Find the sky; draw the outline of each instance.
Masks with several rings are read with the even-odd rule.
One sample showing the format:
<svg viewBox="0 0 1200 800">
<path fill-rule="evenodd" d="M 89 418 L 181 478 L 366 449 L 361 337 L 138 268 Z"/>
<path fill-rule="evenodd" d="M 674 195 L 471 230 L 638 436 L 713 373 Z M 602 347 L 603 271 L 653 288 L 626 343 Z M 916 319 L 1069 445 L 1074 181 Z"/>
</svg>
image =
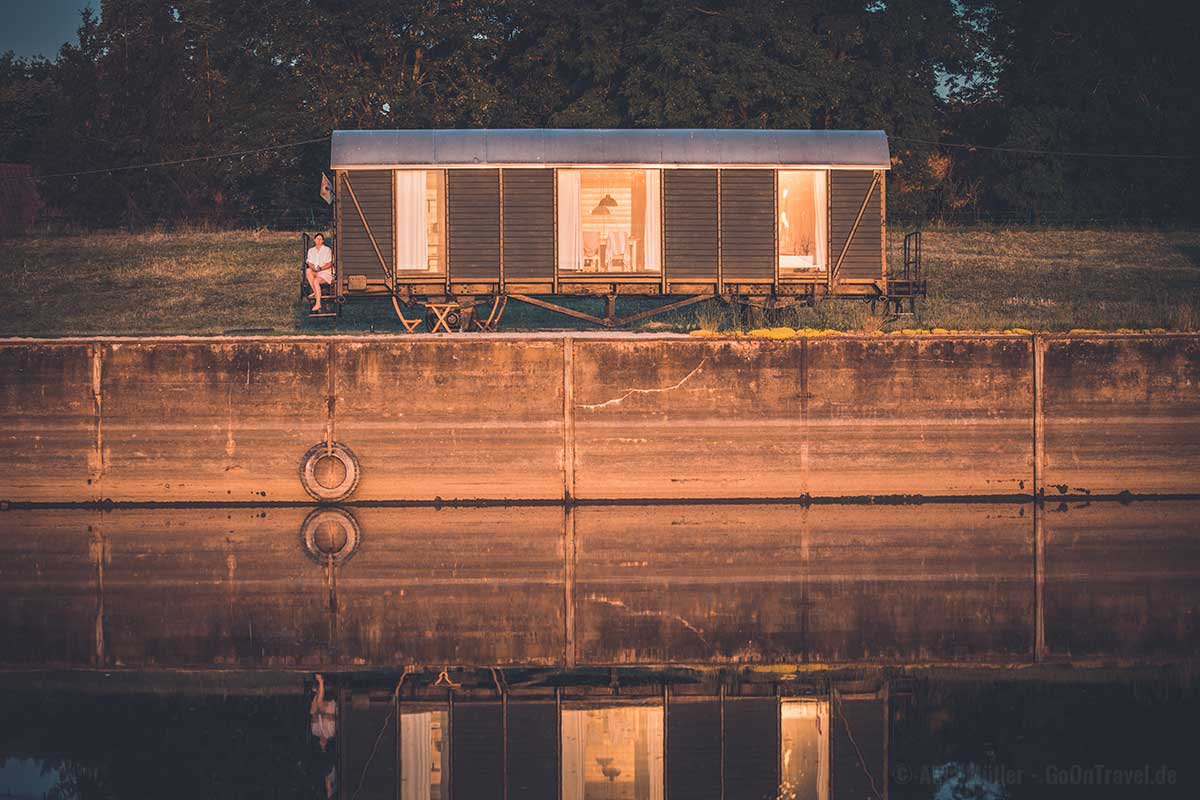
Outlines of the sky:
<svg viewBox="0 0 1200 800">
<path fill-rule="evenodd" d="M 0 18 L 4 21 L 0 26 L 0 53 L 12 50 L 18 57 L 40 55 L 53 59 L 62 45 L 69 40 L 73 42 L 80 23 L 80 12 L 86 6 L 91 6 L 95 12 L 99 7 L 99 0 L 0 0 Z"/>
</svg>

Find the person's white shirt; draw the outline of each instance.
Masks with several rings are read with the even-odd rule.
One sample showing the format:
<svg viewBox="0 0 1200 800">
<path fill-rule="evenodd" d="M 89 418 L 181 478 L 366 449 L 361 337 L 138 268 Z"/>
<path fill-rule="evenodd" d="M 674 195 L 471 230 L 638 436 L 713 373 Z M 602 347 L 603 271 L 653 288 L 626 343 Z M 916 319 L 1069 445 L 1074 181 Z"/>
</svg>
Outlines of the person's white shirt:
<svg viewBox="0 0 1200 800">
<path fill-rule="evenodd" d="M 323 245 L 310 247 L 306 256 L 306 262 L 310 264 L 315 268 L 319 270 L 332 262 L 332 251 L 327 245 Z"/>
</svg>

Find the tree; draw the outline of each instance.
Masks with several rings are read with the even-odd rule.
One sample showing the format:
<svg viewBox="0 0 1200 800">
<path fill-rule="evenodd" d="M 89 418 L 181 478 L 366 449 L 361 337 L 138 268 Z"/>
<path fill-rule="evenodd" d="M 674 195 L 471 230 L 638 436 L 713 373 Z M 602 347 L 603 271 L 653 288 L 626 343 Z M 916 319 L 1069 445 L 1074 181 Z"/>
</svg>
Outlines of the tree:
<svg viewBox="0 0 1200 800">
<path fill-rule="evenodd" d="M 1081 158 L 947 147 L 968 144 L 1027 150 L 1187 154 L 1200 112 L 1197 24 L 1182 10 L 1071 0 L 1046 6 L 1010 0 L 748 0 L 593 0 L 587 4 L 547 0 L 206 0 L 103 0 L 101 20 L 85 12 L 76 42 L 64 47 L 54 62 L 0 58 L 0 158 L 32 162 L 40 174 L 99 172 L 44 181 L 43 195 L 68 218 L 89 225 L 198 223 L 294 226 L 329 212 L 316 196 L 317 177 L 327 167 L 328 148 L 320 140 L 339 128 L 519 127 L 880 128 L 893 137 L 889 211 L 910 216 L 960 209 L 1005 215 L 1194 217 L 1199 207 L 1192 190 L 1198 162 Z M 248 154 L 147 170 L 105 169 L 244 151 Z"/>
<path fill-rule="evenodd" d="M 1194 44 L 1200 33 L 1194 14 L 1183 4 L 1153 4 L 1147 7 L 1104 0 L 1095 3 L 1081 0 L 1034 6 L 1012 0 L 970 4 L 985 22 L 986 44 L 995 62 L 996 78 L 994 96 L 964 110 L 958 126 L 980 137 L 973 142 L 1017 149 L 1132 154 L 1184 154 L 1194 152 L 1194 132 L 1200 120 L 1200 101 L 1195 90 L 1195 76 L 1200 74 L 1200 56 Z M 1022 153 L 993 153 L 977 158 L 974 166 L 990 189 L 990 204 L 997 212 L 1055 217 L 1136 216 L 1172 218 L 1196 214 L 1194 186 L 1197 161 L 1068 157 Z"/>
</svg>

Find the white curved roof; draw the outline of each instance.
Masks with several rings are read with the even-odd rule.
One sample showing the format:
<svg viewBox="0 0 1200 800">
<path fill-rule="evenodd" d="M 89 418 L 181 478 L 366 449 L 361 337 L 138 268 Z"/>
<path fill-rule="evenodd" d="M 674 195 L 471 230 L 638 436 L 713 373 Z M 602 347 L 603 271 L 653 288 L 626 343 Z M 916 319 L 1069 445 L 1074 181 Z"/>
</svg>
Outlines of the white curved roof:
<svg viewBox="0 0 1200 800">
<path fill-rule="evenodd" d="M 506 166 L 591 165 L 776 166 L 801 165 L 885 169 L 890 167 L 887 137 L 883 131 L 683 129 L 482 129 L 474 130 L 342 130 L 332 132 L 330 167 L 334 169 L 359 169 L 413 165 L 462 166 L 502 165 Z"/>
</svg>

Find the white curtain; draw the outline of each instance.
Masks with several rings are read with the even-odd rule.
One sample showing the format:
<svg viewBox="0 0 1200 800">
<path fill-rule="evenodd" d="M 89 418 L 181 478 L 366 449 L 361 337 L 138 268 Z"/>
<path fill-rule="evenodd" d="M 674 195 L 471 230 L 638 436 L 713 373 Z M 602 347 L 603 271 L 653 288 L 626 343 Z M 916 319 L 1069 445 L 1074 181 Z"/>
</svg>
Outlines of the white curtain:
<svg viewBox="0 0 1200 800">
<path fill-rule="evenodd" d="M 815 266 L 826 269 L 828 268 L 828 228 L 827 219 L 828 211 L 827 172 L 822 171 L 814 174 L 813 186 L 816 230 L 814 239 L 815 247 L 813 258 L 813 262 Z"/>
<path fill-rule="evenodd" d="M 649 756 L 649 800 L 663 800 L 664 796 L 665 777 L 664 762 L 664 750 L 665 744 L 663 731 L 664 719 L 664 711 L 660 708 L 645 709 L 645 717 L 647 728 L 646 743 Z"/>
<path fill-rule="evenodd" d="M 662 174 L 660 170 L 646 170 L 645 241 L 644 245 L 645 261 L 644 270 L 649 271 L 657 271 L 661 270 L 662 254 L 662 219 L 661 196 L 661 179 Z"/>
<path fill-rule="evenodd" d="M 584 800 L 585 795 L 586 745 L 587 717 L 589 713 L 585 710 L 562 709 L 562 744 L 562 800 Z"/>
<path fill-rule="evenodd" d="M 396 171 L 396 217 L 397 223 L 396 240 L 397 254 L 396 265 L 398 271 L 428 271 L 428 232 L 426 214 L 426 172 L 422 170 Z"/>
<path fill-rule="evenodd" d="M 818 800 L 828 800 L 830 783 L 830 707 L 828 702 L 820 702 L 817 713 L 817 724 L 819 739 L 817 782 L 818 790 Z"/>
<path fill-rule="evenodd" d="M 583 266 L 583 243 L 581 199 L 581 174 L 579 170 L 558 170 L 557 178 L 558 184 L 558 265 L 560 270 L 581 270 Z"/>
<path fill-rule="evenodd" d="M 401 800 L 431 800 L 431 779 L 432 759 L 431 742 L 432 712 L 401 714 Z"/>
<path fill-rule="evenodd" d="M 781 705 L 781 751 L 782 780 L 792 786 L 796 800 L 828 800 L 829 778 L 829 701 L 785 700 Z"/>
</svg>

